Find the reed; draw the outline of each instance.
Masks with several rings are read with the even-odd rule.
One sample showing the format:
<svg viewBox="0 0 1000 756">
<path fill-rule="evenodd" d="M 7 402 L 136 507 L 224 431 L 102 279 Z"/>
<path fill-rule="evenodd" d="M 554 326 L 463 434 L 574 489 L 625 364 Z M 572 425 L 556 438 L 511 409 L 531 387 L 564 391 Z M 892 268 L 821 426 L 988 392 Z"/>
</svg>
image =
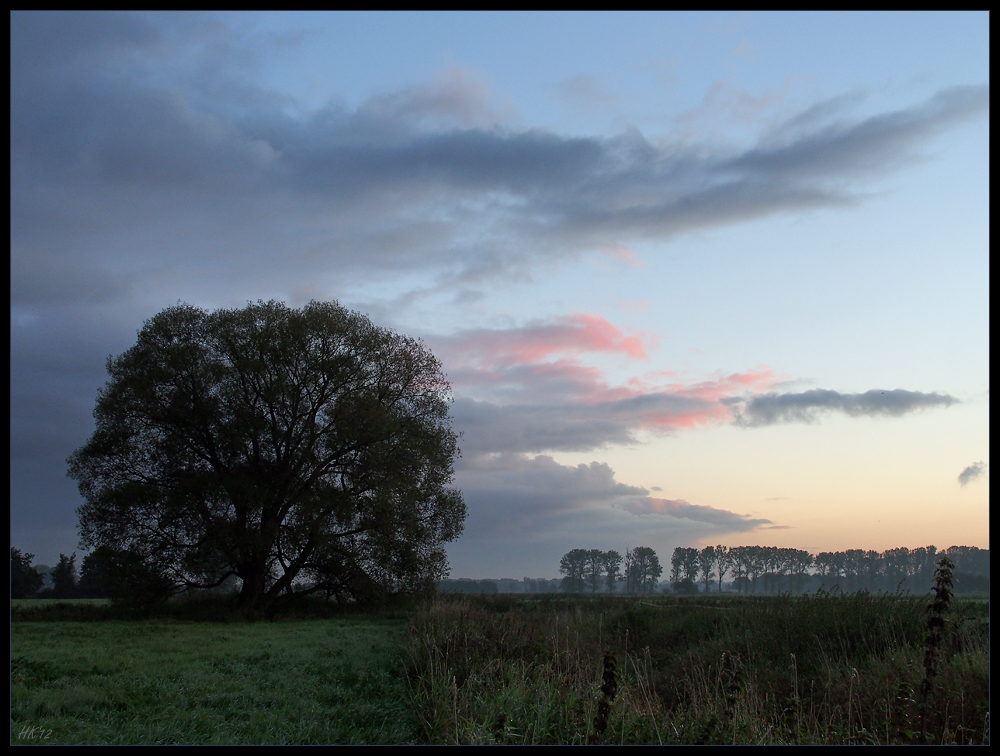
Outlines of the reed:
<svg viewBox="0 0 1000 756">
<path fill-rule="evenodd" d="M 911 743 L 919 720 L 926 622 L 922 598 L 861 594 L 802 597 L 646 599 L 616 597 L 578 599 L 444 598 L 418 612 L 411 627 L 408 676 L 411 701 L 425 741 L 456 743 Z M 955 652 L 938 657 L 932 705 L 925 724 L 937 742 L 988 743 L 988 603 L 966 603 L 964 620 L 955 624 Z"/>
</svg>

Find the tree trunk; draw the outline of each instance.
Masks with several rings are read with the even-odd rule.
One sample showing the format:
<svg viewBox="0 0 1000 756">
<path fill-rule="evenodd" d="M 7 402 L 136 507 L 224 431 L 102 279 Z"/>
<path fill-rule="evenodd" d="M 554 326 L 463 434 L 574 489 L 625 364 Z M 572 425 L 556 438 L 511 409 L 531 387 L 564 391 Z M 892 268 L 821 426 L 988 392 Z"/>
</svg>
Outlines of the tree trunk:
<svg viewBox="0 0 1000 756">
<path fill-rule="evenodd" d="M 239 595 L 238 604 L 240 611 L 249 619 L 258 619 L 268 607 L 265 598 L 265 572 L 262 566 L 250 565 L 239 570 L 239 574 L 243 582 L 242 588 Z"/>
</svg>

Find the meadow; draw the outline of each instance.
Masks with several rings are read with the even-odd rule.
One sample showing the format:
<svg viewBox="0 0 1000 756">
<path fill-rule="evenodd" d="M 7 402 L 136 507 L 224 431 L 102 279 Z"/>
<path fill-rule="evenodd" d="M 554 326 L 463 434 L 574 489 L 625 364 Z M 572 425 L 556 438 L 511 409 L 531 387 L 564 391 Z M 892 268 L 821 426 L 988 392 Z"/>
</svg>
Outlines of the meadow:
<svg viewBox="0 0 1000 756">
<path fill-rule="evenodd" d="M 251 624 L 231 620 L 223 606 L 150 619 L 111 618 L 111 608 L 92 604 L 52 606 L 29 602 L 12 607 L 11 741 L 15 743 L 716 743 L 989 743 L 989 599 L 954 599 L 948 608 L 941 640 L 928 645 L 928 598 L 857 593 L 796 596 L 442 596 L 418 606 L 371 612 L 326 612 L 321 616 L 291 616 Z"/>
<path fill-rule="evenodd" d="M 21 621 L 12 622 L 11 743 L 156 744 L 397 743 L 415 740 L 398 653 L 406 641 L 407 621 L 399 618 L 347 617 L 250 623 L 166 618 L 149 620 Z"/>
</svg>

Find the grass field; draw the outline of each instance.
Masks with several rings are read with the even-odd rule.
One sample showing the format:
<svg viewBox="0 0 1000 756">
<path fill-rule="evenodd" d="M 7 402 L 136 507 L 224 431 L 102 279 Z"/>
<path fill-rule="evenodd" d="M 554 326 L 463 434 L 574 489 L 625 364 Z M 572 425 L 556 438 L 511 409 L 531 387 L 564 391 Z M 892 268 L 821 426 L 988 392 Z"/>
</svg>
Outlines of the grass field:
<svg viewBox="0 0 1000 756">
<path fill-rule="evenodd" d="M 201 622 L 175 617 L 143 621 L 105 618 L 110 608 L 83 604 L 45 607 L 29 603 L 12 607 L 11 740 L 16 743 L 830 743 L 989 743 L 989 600 L 956 600 L 949 609 L 945 639 L 928 658 L 926 598 L 861 595 L 741 597 L 443 597 L 412 610 L 247 623 L 221 621 L 200 609 Z M 925 688 L 929 662 L 934 674 Z"/>
<path fill-rule="evenodd" d="M 346 617 L 342 619 L 278 621 L 257 624 L 169 621 L 16 622 L 12 624 L 11 743 L 97 743 L 397 743 L 416 738 L 397 654 L 406 634 L 406 621 Z"/>
</svg>

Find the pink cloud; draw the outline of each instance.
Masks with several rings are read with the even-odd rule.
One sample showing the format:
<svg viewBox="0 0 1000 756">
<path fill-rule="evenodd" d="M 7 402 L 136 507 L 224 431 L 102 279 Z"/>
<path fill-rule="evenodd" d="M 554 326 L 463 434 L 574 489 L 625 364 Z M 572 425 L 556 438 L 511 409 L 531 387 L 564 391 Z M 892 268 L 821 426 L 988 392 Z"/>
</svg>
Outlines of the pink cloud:
<svg viewBox="0 0 1000 756">
<path fill-rule="evenodd" d="M 641 426 L 663 429 L 688 429 L 712 422 L 728 422 L 734 418 L 731 406 L 720 401 L 738 394 L 758 392 L 768 390 L 781 380 L 772 369 L 765 367 L 723 376 L 717 379 L 690 384 L 674 381 L 664 384 L 658 384 L 635 377 L 622 387 L 593 386 L 590 401 L 618 401 L 644 398 L 650 401 L 650 406 L 642 417 Z M 652 400 L 656 398 L 676 400 L 659 402 L 659 408 Z"/>
<path fill-rule="evenodd" d="M 623 385 L 610 385 L 601 369 L 582 363 L 581 358 L 594 353 L 619 354 L 631 359 L 648 359 L 647 348 L 654 340 L 646 334 L 629 334 L 600 315 L 580 313 L 547 322 L 537 322 L 511 329 L 478 329 L 458 333 L 435 346 L 457 391 L 467 391 L 500 405 L 558 409 L 576 406 L 578 414 L 618 426 L 667 432 L 734 420 L 734 397 L 768 391 L 781 381 L 774 370 L 766 366 L 698 381 L 686 381 L 675 371 L 656 371 L 628 379 Z"/>
<path fill-rule="evenodd" d="M 645 497 L 636 500 L 625 505 L 625 510 L 637 515 L 650 514 L 682 516 L 679 513 L 688 507 L 693 506 L 684 499 L 672 500 L 649 497 Z"/>
<path fill-rule="evenodd" d="M 644 341 L 653 341 L 649 336 L 627 335 L 619 328 L 601 316 L 580 313 L 546 323 L 537 323 L 513 329 L 481 329 L 464 332 L 447 340 L 444 345 L 447 352 L 453 355 L 457 361 L 495 367 L 517 364 L 537 363 L 556 355 L 570 356 L 591 353 L 618 353 L 633 359 L 649 359 Z"/>
</svg>

